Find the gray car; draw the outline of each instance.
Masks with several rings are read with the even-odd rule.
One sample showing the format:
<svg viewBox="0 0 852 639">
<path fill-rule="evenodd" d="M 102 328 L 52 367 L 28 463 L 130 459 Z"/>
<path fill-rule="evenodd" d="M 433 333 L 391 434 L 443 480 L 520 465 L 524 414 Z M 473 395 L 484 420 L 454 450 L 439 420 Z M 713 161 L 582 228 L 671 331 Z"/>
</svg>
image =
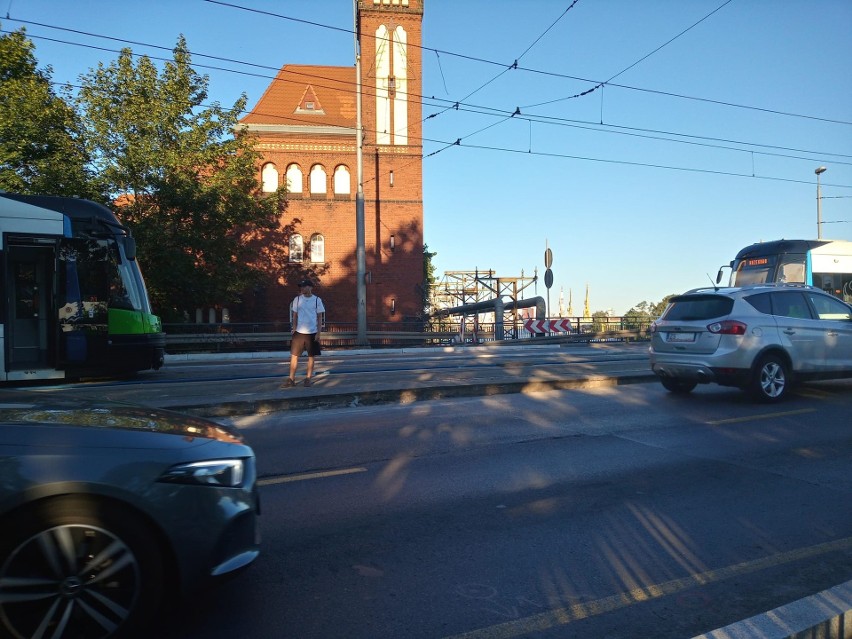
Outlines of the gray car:
<svg viewBox="0 0 852 639">
<path fill-rule="evenodd" d="M 745 389 L 760 401 L 775 402 L 786 396 L 794 383 L 807 380 L 852 377 L 852 306 L 813 287 L 799 284 L 764 284 L 733 288 L 714 288 L 696 289 L 672 298 L 664 313 L 651 326 L 650 364 L 665 388 L 674 393 L 689 393 L 700 383 L 713 383 Z"/>
<path fill-rule="evenodd" d="M 203 419 L 129 405 L 74 401 L 49 391 L 0 391 L 0 636 L 18 639 L 39 637 L 92 639 L 137 634 L 166 601 L 176 601 L 203 585 L 246 567 L 258 556 L 259 543 L 255 456 L 238 432 Z"/>
</svg>

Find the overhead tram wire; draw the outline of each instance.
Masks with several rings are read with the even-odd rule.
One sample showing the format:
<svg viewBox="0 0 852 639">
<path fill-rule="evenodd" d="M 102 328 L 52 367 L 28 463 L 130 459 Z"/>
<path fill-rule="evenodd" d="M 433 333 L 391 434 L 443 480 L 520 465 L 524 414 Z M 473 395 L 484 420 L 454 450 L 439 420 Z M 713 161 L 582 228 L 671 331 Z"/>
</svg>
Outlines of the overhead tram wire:
<svg viewBox="0 0 852 639">
<path fill-rule="evenodd" d="M 260 74 L 208 65 L 201 65 L 193 62 L 193 65 L 201 68 L 206 68 L 256 77 L 260 77 L 268 79 L 277 80 L 277 78 L 270 78 L 269 76 Z M 207 57 L 213 59 L 218 59 L 222 61 L 227 61 L 248 66 L 251 66 L 276 71 L 280 70 L 278 68 L 241 61 L 195 53 L 189 52 L 200 57 Z M 28 37 L 34 37 L 56 42 L 62 44 L 66 44 L 110 52 L 116 53 L 117 51 L 92 45 L 76 43 L 59 40 L 42 36 L 32 36 L 28 34 Z M 445 147 L 429 154 L 425 157 L 430 157 L 453 146 L 461 146 L 461 140 L 465 138 L 458 138 L 455 142 L 449 143 L 443 141 L 431 140 L 427 138 L 423 138 L 424 141 L 433 142 L 446 145 Z M 507 111 L 487 114 L 501 117 L 501 122 L 511 118 L 514 115 L 518 115 L 517 111 L 509 116 Z M 49 28 L 80 33 L 84 34 L 86 33 L 60 27 L 48 25 L 44 25 L 40 23 L 32 23 Z M 772 147 L 769 145 L 757 145 L 753 143 L 741 142 L 734 141 L 733 143 L 755 146 L 761 146 L 765 148 L 778 148 L 785 149 L 785 147 Z M 704 171 L 699 169 L 685 169 L 677 167 L 667 167 L 660 165 L 646 165 L 658 168 L 670 168 L 674 170 L 683 170 Z M 849 157 L 838 154 L 833 154 L 824 152 L 806 151 L 798 150 L 801 152 L 810 153 L 816 155 L 835 155 L 841 157 Z M 139 43 L 133 42 L 133 44 L 167 50 L 173 50 L 166 47 L 161 47 L 157 45 L 152 45 L 145 43 Z M 559 118 L 551 118 L 543 116 L 532 116 L 540 119 L 535 121 L 541 121 L 556 120 L 556 124 L 560 124 Z M 97 34 L 85 34 L 94 37 L 105 38 L 112 40 L 122 41 L 121 39 L 105 36 L 101 36 Z M 351 89 L 344 89 L 333 87 L 323 87 L 331 90 L 352 92 Z M 590 161 L 602 161 L 607 162 L 622 163 L 621 161 L 615 160 L 604 160 L 592 158 Z M 684 134 L 662 132 L 667 135 L 673 135 L 689 137 L 701 137 L 699 136 L 687 136 Z M 517 152 L 530 153 L 529 151 L 520 151 L 512 149 L 505 149 L 506 152 L 519 153 Z M 493 126 L 490 125 L 470 135 L 475 135 L 475 134 Z M 340 82 L 332 78 L 325 78 L 332 82 Z M 573 124 L 560 123 L 566 126 L 577 126 Z M 738 151 L 749 151 L 746 149 L 731 149 Z M 501 150 L 493 147 L 482 147 L 485 148 L 490 148 L 493 150 Z M 844 188 L 849 188 L 843 185 L 832 185 Z M 340 30 L 351 34 L 351 31 L 341 29 Z M 782 180 L 782 178 L 763 178 L 770 179 Z M 171 61 L 170 59 L 160 58 L 160 60 Z M 559 154 L 545 154 L 553 156 L 559 156 Z M 679 142 L 677 140 L 664 140 L 665 141 Z M 705 138 L 703 139 L 717 140 L 716 138 Z M 420 99 L 429 99 L 422 95 Z M 489 107 L 478 107 L 482 109 L 489 109 Z M 68 83 L 61 83 L 56 82 L 54 83 L 60 85 Z M 470 109 L 474 113 L 481 112 Z M 625 128 L 630 129 L 630 127 L 616 127 L 619 128 Z M 141 54 L 132 54 L 138 57 Z M 708 171 L 712 173 L 721 173 L 719 172 Z M 311 79 L 317 76 L 311 75 Z M 563 156 L 569 158 L 574 156 Z M 19 20 L 17 22 L 27 22 Z M 795 157 L 793 159 L 803 159 Z M 631 129 L 634 130 L 643 130 L 641 129 Z M 541 153 L 532 153 L 536 155 Z M 780 157 L 789 157 L 783 155 Z M 574 159 L 583 159 L 577 157 Z M 1 33 L 6 31 L 0 30 Z M 464 145 L 469 147 L 472 145 Z M 787 180 L 794 182 L 794 180 Z M 435 100 L 436 98 L 430 98 Z"/>
<path fill-rule="evenodd" d="M 564 98 L 559 98 L 545 102 L 531 105 L 522 108 L 531 108 L 550 104 L 580 97 L 587 95 L 611 83 L 613 80 L 639 64 L 664 48 L 713 15 L 732 2 L 734 0 L 726 0 L 724 3 L 696 22 L 652 51 L 623 69 L 605 81 L 601 82 L 589 90 Z"/>
<path fill-rule="evenodd" d="M 766 180 L 788 183 L 812 185 L 812 181 L 713 170 L 646 163 L 546 152 L 471 144 L 463 143 L 464 138 L 459 138 L 452 142 L 422 137 L 419 141 L 443 145 L 441 148 L 424 155 L 422 159 L 433 157 L 444 151 L 455 146 L 464 148 L 552 158 L 594 162 L 621 165 L 715 175 Z M 847 185 L 831 183 L 824 183 L 823 187 L 842 188 L 852 188 L 852 185 Z M 52 84 L 74 86 L 67 83 L 52 82 Z M 481 129 L 469 135 L 474 135 L 485 129 Z M 499 124 L 512 116 L 506 116 Z M 313 121 L 305 120 L 307 124 Z M 299 118 L 290 118 L 297 121 Z M 848 197 L 846 196 L 833 196 L 837 197 Z"/>
<path fill-rule="evenodd" d="M 517 69 L 518 60 L 520 60 L 552 29 L 580 0 L 574 0 L 547 29 L 543 32 L 526 48 L 522 54 L 515 59 L 513 64 L 508 66 L 492 78 L 470 93 L 461 100 L 454 103 L 454 106 L 464 102 L 487 86 L 495 81 L 511 69 Z M 453 108 L 453 106 L 449 106 L 442 110 L 428 116 L 421 121 L 424 122 L 429 119 L 436 117 L 445 113 Z M 437 56 L 437 49 L 435 51 Z"/>
<path fill-rule="evenodd" d="M 512 116 L 532 122 L 545 123 L 576 128 L 584 128 L 579 125 L 589 125 L 590 130 L 597 130 L 607 133 L 613 132 L 595 128 L 601 126 L 611 128 L 674 136 L 755 147 L 810 154 L 815 156 L 852 158 L 850 155 L 785 147 L 664 131 L 652 130 L 608 124 L 601 125 L 593 122 L 571 120 L 557 117 L 514 113 L 485 106 L 467 105 L 465 109 L 459 102 L 450 107 L 472 113 L 497 117 L 504 121 Z M 296 82 L 293 80 L 279 80 L 277 76 L 196 63 L 192 63 L 193 67 L 220 71 L 275 81 Z M 44 36 L 27 35 L 31 38 L 112 53 L 121 53 L 117 50 L 88 44 L 77 43 Z M 190 52 L 192 56 L 207 57 L 272 71 L 279 72 L 280 68 Z M 317 87 L 340 92 L 355 93 L 348 85 L 334 78 L 320 78 L 340 86 L 326 86 L 315 83 Z M 807 160 L 811 159 L 733 147 L 720 147 L 716 145 L 693 143 L 698 146 L 707 146 L 713 148 L 727 148 L 734 151 L 748 152 Z M 85 34 L 93 37 L 104 38 L 115 41 L 130 43 L 130 41 L 96 34 Z M 166 47 L 144 43 L 131 42 L 138 45 L 163 50 L 173 50 Z M 137 57 L 144 55 L 155 60 L 170 62 L 170 58 L 132 53 Z M 31 23 L 55 29 L 86 33 L 38 23 Z M 307 78 L 316 79 L 316 75 L 302 74 L 293 70 L 293 75 L 303 75 Z M 420 100 L 449 101 L 433 97 L 429 98 L 421 95 Z M 683 140 L 663 138 L 661 141 L 684 143 Z M 53 82 L 60 86 L 67 83 Z M 1 34 L 10 32 L 0 29 Z M 481 131 L 492 127 L 486 126 Z"/>
<path fill-rule="evenodd" d="M 463 143 L 461 139 L 451 142 L 423 138 L 427 141 L 446 146 L 430 156 L 454 146 L 487 151 L 492 151 L 552 158 L 594 162 L 686 172 L 763 180 L 795 184 L 813 185 L 813 181 L 796 179 L 705 169 L 620 160 L 607 159 L 556 153 L 497 147 Z M 822 184 L 834 188 L 852 189 L 852 185 L 834 184 Z"/>
<path fill-rule="evenodd" d="M 852 122 L 775 110 L 738 104 L 705 98 L 700 98 L 657 90 L 639 88 L 613 83 L 608 84 L 613 87 L 645 92 L 683 99 L 701 101 L 728 107 L 759 111 L 767 113 L 849 126 Z M 316 26 L 352 34 L 351 30 L 297 19 L 270 12 L 264 12 L 214 0 L 203 0 L 211 3 L 264 14 L 288 20 L 307 23 Z M 518 66 L 517 69 L 533 73 L 576 80 L 596 84 L 600 82 L 585 78 L 537 70 Z M 247 62 L 222 58 L 205 54 L 190 52 L 194 56 L 218 59 L 248 66 L 278 71 L 278 68 Z M 55 42 L 90 48 L 96 50 L 113 51 L 102 47 L 69 42 L 43 36 L 27 35 L 32 38 L 39 38 Z M 64 31 L 76 32 L 72 29 L 23 20 L 9 18 L 15 22 L 38 25 L 42 27 Z M 504 66 L 504 64 L 445 51 L 440 51 L 448 55 L 489 64 Z M 242 71 L 206 65 L 194 65 L 196 66 L 257 77 L 269 77 Z M 131 41 L 95 34 L 87 34 L 92 37 L 103 38 L 121 42 L 131 43 Z M 140 46 L 171 50 L 165 47 L 141 43 Z M 437 52 L 439 50 L 420 46 L 421 49 Z M 462 102 L 454 102 L 452 106 L 465 104 Z M 5 29 L 0 32 L 8 33 Z"/>
<path fill-rule="evenodd" d="M 846 121 L 794 113 L 722 101 L 713 99 L 690 96 L 669 92 L 613 83 L 609 82 L 608 86 L 634 91 L 650 93 L 680 99 L 703 102 L 728 107 L 755 111 L 788 117 L 807 119 L 828 123 L 852 126 L 852 121 Z M 355 33 L 351 30 L 294 18 L 280 14 L 258 10 L 219 0 L 202 0 L 209 3 L 266 15 L 292 21 L 301 22 L 322 28 L 345 32 L 350 35 Z M 465 60 L 502 67 L 506 67 L 505 63 L 420 45 L 409 45 L 416 46 L 422 50 L 443 54 Z M 517 70 L 525 71 L 530 73 L 580 81 L 595 85 L 603 81 L 560 73 L 517 66 Z"/>
</svg>

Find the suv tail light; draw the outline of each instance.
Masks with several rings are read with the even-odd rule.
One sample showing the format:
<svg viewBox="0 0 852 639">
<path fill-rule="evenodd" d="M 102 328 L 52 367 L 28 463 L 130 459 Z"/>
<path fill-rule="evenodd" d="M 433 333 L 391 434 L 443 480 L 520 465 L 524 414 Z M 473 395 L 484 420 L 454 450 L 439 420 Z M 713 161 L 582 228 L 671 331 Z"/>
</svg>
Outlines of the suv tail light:
<svg viewBox="0 0 852 639">
<path fill-rule="evenodd" d="M 707 328 L 711 333 L 727 335 L 744 335 L 748 326 L 741 322 L 733 320 L 725 320 L 720 322 L 716 322 L 707 326 Z"/>
</svg>

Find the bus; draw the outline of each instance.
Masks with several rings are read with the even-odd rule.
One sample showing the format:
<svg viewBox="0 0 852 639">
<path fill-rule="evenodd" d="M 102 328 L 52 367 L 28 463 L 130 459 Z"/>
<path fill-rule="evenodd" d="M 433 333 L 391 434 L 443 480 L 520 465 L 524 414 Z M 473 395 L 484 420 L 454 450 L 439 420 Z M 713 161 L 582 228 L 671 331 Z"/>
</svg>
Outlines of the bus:
<svg viewBox="0 0 852 639">
<path fill-rule="evenodd" d="M 91 201 L 76 198 L 17 194 L 0 191 L 0 280 L 4 284 L 0 301 L 0 350 L 3 360 L 0 372 L 0 382 L 113 376 L 160 368 L 164 362 L 165 339 L 160 318 L 152 313 L 146 288 L 137 262 L 135 241 L 130 232 L 107 207 Z"/>
<path fill-rule="evenodd" d="M 817 287 L 847 302 L 852 302 L 852 242 L 840 240 L 821 240 L 777 240 L 753 244 L 740 250 L 728 266 L 731 270 L 729 286 L 740 286 L 752 284 L 780 282 L 803 283 Z M 716 282 L 721 283 L 725 266 L 719 269 Z"/>
</svg>

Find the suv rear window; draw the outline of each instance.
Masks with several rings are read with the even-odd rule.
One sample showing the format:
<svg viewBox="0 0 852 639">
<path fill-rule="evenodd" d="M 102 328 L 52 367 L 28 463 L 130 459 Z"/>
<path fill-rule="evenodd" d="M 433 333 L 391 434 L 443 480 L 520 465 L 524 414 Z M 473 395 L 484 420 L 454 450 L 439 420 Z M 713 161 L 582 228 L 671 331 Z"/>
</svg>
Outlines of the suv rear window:
<svg viewBox="0 0 852 639">
<path fill-rule="evenodd" d="M 772 314 L 772 310 L 770 298 L 770 293 L 761 293 L 759 294 L 747 296 L 744 299 L 758 311 L 767 315 Z"/>
<path fill-rule="evenodd" d="M 732 298 L 715 295 L 688 295 L 675 297 L 670 300 L 671 304 L 662 319 L 680 321 L 707 320 L 724 316 L 730 314 L 734 302 Z"/>
</svg>

